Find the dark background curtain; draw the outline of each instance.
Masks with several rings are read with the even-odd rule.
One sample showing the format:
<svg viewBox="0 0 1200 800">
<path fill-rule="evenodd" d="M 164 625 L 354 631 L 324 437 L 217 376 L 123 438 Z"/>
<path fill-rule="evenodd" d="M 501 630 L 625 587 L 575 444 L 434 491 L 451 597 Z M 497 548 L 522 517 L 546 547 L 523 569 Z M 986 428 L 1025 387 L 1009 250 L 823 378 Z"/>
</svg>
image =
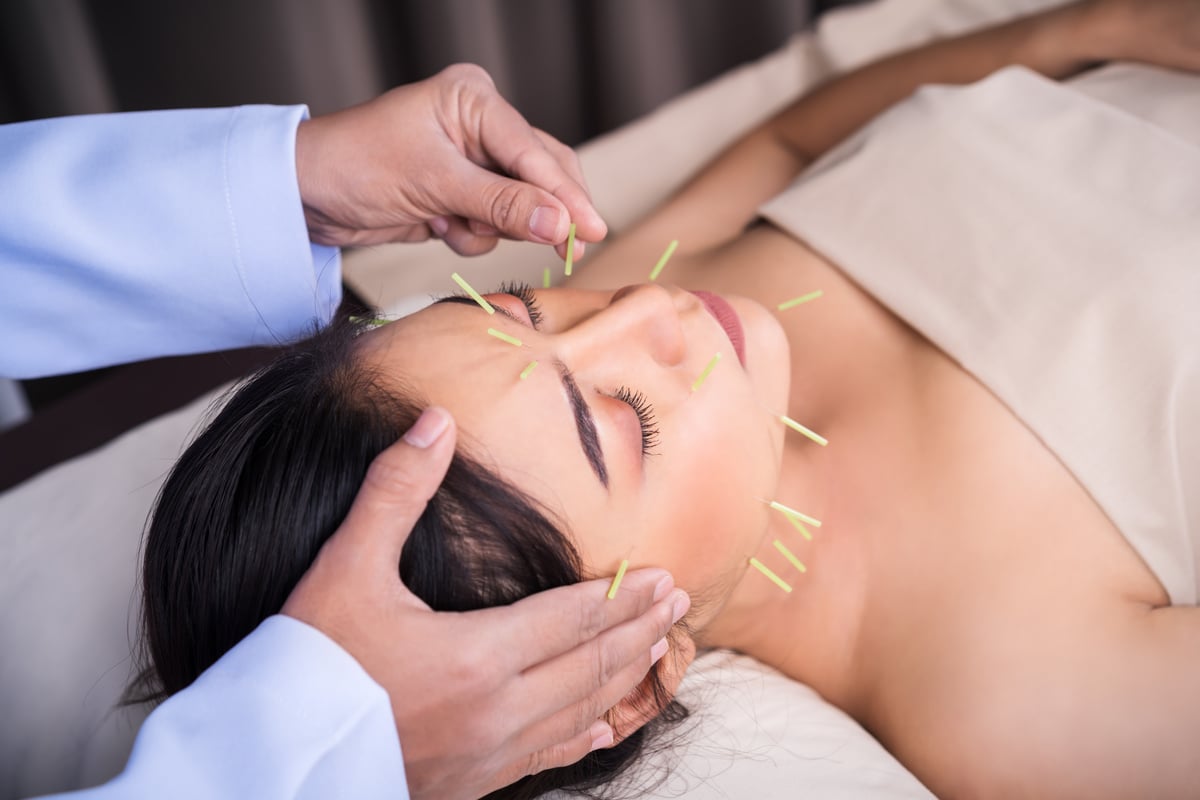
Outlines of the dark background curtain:
<svg viewBox="0 0 1200 800">
<path fill-rule="evenodd" d="M 369 99 L 392 86 L 423 79 L 452 63 L 466 60 L 486 67 L 502 93 L 535 124 L 573 146 L 638 117 L 685 90 L 778 47 L 825 8 L 846 0 L 206 0 L 0 0 L 0 123 L 73 114 L 264 103 L 307 103 L 315 116 Z M 263 361 L 263 351 L 240 352 L 160 360 L 77 375 L 23 382 L 34 415 L 32 420 L 0 435 L 0 490 L 59 460 L 93 448 L 139 422 L 178 406 Z"/>
<path fill-rule="evenodd" d="M 422 79 L 457 61 L 472 61 L 489 69 L 501 91 L 536 124 L 572 145 L 639 116 L 674 95 L 737 64 L 777 48 L 828 3 L 817 0 L 206 0 L 5 0 L 0 5 L 0 122 L 69 114 L 258 103 L 308 103 L 316 115 L 369 99 L 390 86 Z"/>
</svg>

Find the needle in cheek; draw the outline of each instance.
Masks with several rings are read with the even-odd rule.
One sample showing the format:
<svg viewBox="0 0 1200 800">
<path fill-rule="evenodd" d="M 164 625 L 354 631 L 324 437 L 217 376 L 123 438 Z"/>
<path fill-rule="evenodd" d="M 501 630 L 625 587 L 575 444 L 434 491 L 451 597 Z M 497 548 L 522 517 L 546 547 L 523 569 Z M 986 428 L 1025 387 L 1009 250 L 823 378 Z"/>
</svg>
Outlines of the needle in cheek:
<svg viewBox="0 0 1200 800">
<path fill-rule="evenodd" d="M 698 378 L 691 384 L 691 392 L 696 392 L 708 377 L 720 360 L 721 355 L 718 351 L 710 360 Z"/>
</svg>

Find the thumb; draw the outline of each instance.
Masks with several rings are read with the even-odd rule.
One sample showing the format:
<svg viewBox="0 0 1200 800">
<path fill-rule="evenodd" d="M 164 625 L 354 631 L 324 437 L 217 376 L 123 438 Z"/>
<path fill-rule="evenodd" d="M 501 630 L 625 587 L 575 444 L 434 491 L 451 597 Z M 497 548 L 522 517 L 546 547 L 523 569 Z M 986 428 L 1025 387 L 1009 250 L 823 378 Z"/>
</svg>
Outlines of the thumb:
<svg viewBox="0 0 1200 800">
<path fill-rule="evenodd" d="M 453 455 L 456 437 L 453 417 L 446 409 L 432 406 L 425 410 L 402 438 L 379 454 L 370 465 L 361 488 L 346 518 L 330 541 L 339 540 L 340 545 L 375 565 L 383 566 L 393 578 L 405 542 L 430 499 L 434 495 L 445 475 Z"/>
<path fill-rule="evenodd" d="M 490 226 L 506 237 L 548 244 L 559 244 L 567 239 L 570 217 L 564 204 L 553 194 L 534 185 L 499 174 L 467 162 L 462 164 L 459 185 L 463 191 L 457 193 L 457 204 L 449 197 L 452 213 Z"/>
</svg>

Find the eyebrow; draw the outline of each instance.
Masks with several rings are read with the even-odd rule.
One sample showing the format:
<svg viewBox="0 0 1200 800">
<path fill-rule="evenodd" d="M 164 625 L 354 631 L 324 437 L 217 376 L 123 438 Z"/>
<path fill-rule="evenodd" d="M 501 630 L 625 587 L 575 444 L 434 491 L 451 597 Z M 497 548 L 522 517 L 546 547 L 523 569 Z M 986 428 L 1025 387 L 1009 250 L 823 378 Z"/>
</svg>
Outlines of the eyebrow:
<svg viewBox="0 0 1200 800">
<path fill-rule="evenodd" d="M 583 451 L 593 470 L 606 490 L 609 488 L 608 473 L 593 416 L 575 380 L 567 366 L 559 360 L 555 360 L 554 364 L 559 374 L 570 403 Z"/>
<path fill-rule="evenodd" d="M 609 490 L 609 476 L 593 415 L 568 367 L 562 361 L 555 359 L 554 365 L 560 376 L 562 384 L 567 395 L 583 452 L 595 474 L 604 488 Z M 478 304 L 470 297 L 462 295 L 450 295 L 435 300 L 433 304 L 455 303 L 479 308 Z M 495 306 L 496 311 L 520 323 L 526 324 L 499 306 Z"/>
</svg>

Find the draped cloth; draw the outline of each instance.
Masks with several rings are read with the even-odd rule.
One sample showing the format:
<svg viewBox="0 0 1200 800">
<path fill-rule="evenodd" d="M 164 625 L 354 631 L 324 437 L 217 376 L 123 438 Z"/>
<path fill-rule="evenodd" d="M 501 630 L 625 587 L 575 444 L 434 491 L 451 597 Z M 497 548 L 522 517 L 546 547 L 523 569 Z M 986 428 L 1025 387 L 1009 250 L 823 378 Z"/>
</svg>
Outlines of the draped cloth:
<svg viewBox="0 0 1200 800">
<path fill-rule="evenodd" d="M 1200 130 L 1200 78 L 1143 67 L 1121 67 L 1072 84 L 1060 84 L 1014 66 L 969 87 L 925 87 L 846 141 L 761 209 L 764 216 L 813 246 L 970 372 L 1013 410 L 1078 479 L 1161 581 L 1173 604 L 1196 604 L 1200 557 L 1200 146 L 1188 138 Z M 1130 97 L 1127 109 L 1111 104 Z"/>
</svg>

